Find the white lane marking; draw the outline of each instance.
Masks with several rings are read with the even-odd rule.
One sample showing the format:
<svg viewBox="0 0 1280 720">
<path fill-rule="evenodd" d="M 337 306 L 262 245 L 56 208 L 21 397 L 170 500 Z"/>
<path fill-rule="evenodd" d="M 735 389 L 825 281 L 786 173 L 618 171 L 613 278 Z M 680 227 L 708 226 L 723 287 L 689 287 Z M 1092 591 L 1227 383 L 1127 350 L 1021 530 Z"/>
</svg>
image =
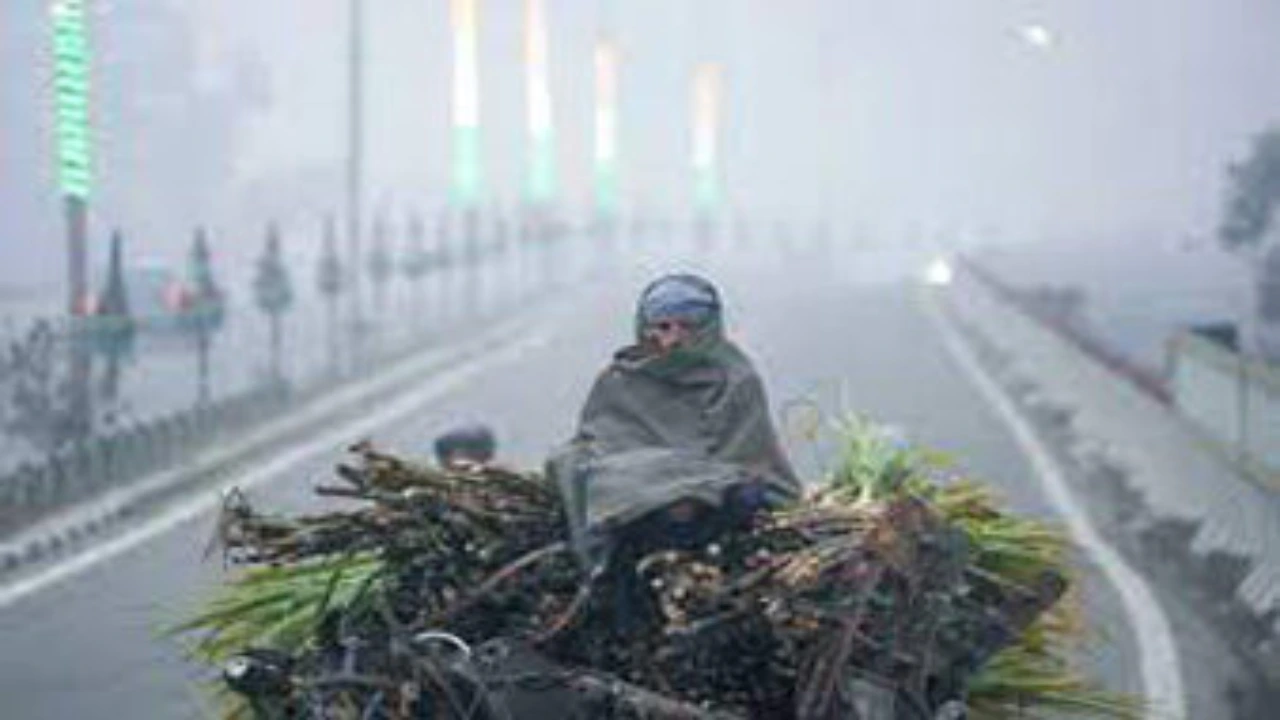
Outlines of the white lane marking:
<svg viewBox="0 0 1280 720">
<path fill-rule="evenodd" d="M 1059 466 L 1042 444 L 1032 429 L 994 379 L 980 364 L 976 356 L 951 322 L 930 298 L 923 302 L 949 353 L 983 397 L 997 412 L 1034 468 L 1051 501 L 1065 520 L 1078 545 L 1091 555 L 1108 580 L 1117 590 L 1133 628 L 1139 650 L 1144 691 L 1152 706 L 1152 717 L 1183 720 L 1187 713 L 1179 656 L 1169 621 L 1152 590 L 1144 579 L 1096 529 L 1084 509 L 1074 497 Z"/>
<path fill-rule="evenodd" d="M 418 388 L 408 391 L 374 413 L 345 423 L 303 443 L 290 447 L 261 465 L 229 477 L 213 489 L 205 490 L 134 527 L 125 532 L 64 561 L 0 589 L 0 609 L 76 576 L 149 541 L 219 506 L 224 492 L 233 487 L 249 488 L 274 479 L 297 465 L 322 454 L 331 452 L 368 433 L 411 416 L 423 406 L 462 386 L 476 376 L 519 358 L 525 353 L 547 343 L 546 335 L 533 334 L 483 356 L 446 370 Z"/>
</svg>

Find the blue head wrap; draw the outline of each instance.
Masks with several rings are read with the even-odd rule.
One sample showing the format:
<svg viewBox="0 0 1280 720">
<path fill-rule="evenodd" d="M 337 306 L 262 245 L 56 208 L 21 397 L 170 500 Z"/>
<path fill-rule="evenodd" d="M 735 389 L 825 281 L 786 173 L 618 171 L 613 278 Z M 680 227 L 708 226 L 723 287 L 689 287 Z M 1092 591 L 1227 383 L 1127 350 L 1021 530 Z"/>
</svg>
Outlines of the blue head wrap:
<svg viewBox="0 0 1280 720">
<path fill-rule="evenodd" d="M 698 328 L 702 328 L 719 323 L 721 316 L 721 303 L 715 287 L 708 281 L 698 276 L 689 274 L 675 274 L 662 277 L 648 286 L 640 298 L 637 312 L 639 324 L 643 326 L 658 320 L 669 319 L 683 320 Z"/>
</svg>

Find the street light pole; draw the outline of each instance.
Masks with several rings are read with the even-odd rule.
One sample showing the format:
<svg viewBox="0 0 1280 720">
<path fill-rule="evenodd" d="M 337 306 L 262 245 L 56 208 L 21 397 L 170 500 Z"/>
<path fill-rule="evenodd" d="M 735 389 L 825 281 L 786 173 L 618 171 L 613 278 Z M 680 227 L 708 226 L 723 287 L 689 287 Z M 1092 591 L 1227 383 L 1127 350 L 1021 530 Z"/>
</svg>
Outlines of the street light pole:
<svg viewBox="0 0 1280 720">
<path fill-rule="evenodd" d="M 92 132 L 90 118 L 91 55 L 89 41 L 89 13 L 84 0 L 59 0 L 51 6 L 55 70 L 54 77 L 60 190 L 63 196 L 67 237 L 68 267 L 67 309 L 70 322 L 72 436 L 80 437 L 87 433 L 91 425 L 89 388 L 90 360 L 80 332 L 88 291 L 87 268 L 87 232 L 88 204 L 92 183 Z"/>
<path fill-rule="evenodd" d="M 526 185 L 527 201 L 536 214 L 544 211 L 552 201 L 556 190 L 557 175 L 556 168 L 553 106 L 548 71 L 548 32 L 545 0 L 525 0 L 525 67 L 527 114 Z"/>
<path fill-rule="evenodd" d="M 596 219 L 599 227 L 603 229 L 611 225 L 618 211 L 618 131 L 619 123 L 618 100 L 618 77 L 619 55 L 617 46 L 612 35 L 602 33 L 598 39 L 595 51 L 595 90 L 594 159 Z"/>
<path fill-rule="evenodd" d="M 74 319 L 84 314 L 88 295 L 87 264 L 88 204 L 84 198 L 74 195 L 64 195 L 64 219 L 66 226 L 66 233 L 68 257 L 68 284 L 67 311 L 69 316 Z"/>
<path fill-rule="evenodd" d="M 358 363 L 364 322 L 360 284 L 362 261 L 362 214 L 364 159 L 364 0 L 349 0 L 349 29 L 348 148 L 346 182 L 346 209 L 348 252 L 347 268 L 349 279 L 351 349 L 353 362 Z"/>
<path fill-rule="evenodd" d="M 453 45 L 453 85 L 452 112 L 453 134 L 452 159 L 452 198 L 456 208 L 463 210 L 473 210 L 481 198 L 483 178 L 481 156 L 480 98 L 479 91 L 478 0 L 452 0 L 450 9 Z"/>
<path fill-rule="evenodd" d="M 68 314 L 74 317 L 82 313 L 87 291 L 87 210 L 92 181 L 92 143 L 90 117 L 90 98 L 91 60 L 89 42 L 89 14 L 83 0 L 60 0 L 52 6 L 53 49 L 55 62 L 54 78 L 60 189 L 63 195 L 68 248 Z"/>
<path fill-rule="evenodd" d="M 722 168 L 720 154 L 723 107 L 723 71 L 721 65 L 705 62 L 695 68 L 693 80 L 692 105 L 692 165 L 694 180 L 695 236 L 701 250 L 709 249 L 714 240 L 721 199 Z"/>
</svg>

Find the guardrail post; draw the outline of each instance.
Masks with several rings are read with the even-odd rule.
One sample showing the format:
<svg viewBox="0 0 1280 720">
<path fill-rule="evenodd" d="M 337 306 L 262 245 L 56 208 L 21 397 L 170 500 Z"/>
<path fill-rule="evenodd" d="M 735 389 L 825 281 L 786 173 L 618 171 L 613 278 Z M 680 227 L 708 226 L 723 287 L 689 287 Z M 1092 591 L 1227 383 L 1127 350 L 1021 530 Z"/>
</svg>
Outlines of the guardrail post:
<svg viewBox="0 0 1280 720">
<path fill-rule="evenodd" d="M 87 440 L 79 451 L 82 456 L 81 460 L 85 475 L 80 487 L 82 493 L 110 484 L 112 480 L 112 446 L 115 438 L 94 437 Z"/>
<path fill-rule="evenodd" d="M 134 429 L 135 445 L 135 450 L 132 460 L 132 473 L 138 476 L 145 475 L 159 468 L 159 449 L 157 445 L 157 433 L 153 423 L 138 424 Z"/>
<path fill-rule="evenodd" d="M 0 499 L 0 503 L 7 509 L 15 515 L 19 515 L 30 508 L 35 502 L 39 491 L 40 485 L 43 481 L 43 467 L 30 463 L 22 463 L 3 480 L 3 495 Z"/>
<path fill-rule="evenodd" d="M 140 427 L 134 423 L 125 427 L 117 436 L 117 443 L 114 455 L 115 483 L 121 482 L 141 476 L 144 472 L 139 465 L 140 441 Z"/>
<path fill-rule="evenodd" d="M 50 467 L 47 463 L 40 465 L 32 465 L 27 473 L 21 476 L 19 486 L 21 509 L 27 510 L 40 506 L 42 494 L 47 491 L 47 487 L 51 476 Z"/>
<path fill-rule="evenodd" d="M 177 414 L 175 418 L 175 429 L 178 442 L 175 448 L 178 457 L 188 454 L 193 449 L 196 432 L 194 414 L 191 410 Z"/>
<path fill-rule="evenodd" d="M 85 494 L 94 487 L 96 480 L 89 449 L 90 439 L 77 442 L 71 446 L 68 481 L 64 486 L 61 495 L 58 499 L 59 502 L 71 501 Z"/>
<path fill-rule="evenodd" d="M 19 492 L 20 475 L 25 466 L 20 466 L 0 478 L 0 523 L 3 523 L 4 518 L 10 514 L 16 506 Z"/>
<path fill-rule="evenodd" d="M 172 453 L 173 437 L 172 428 L 168 417 L 162 417 L 150 424 L 150 430 L 148 434 L 149 442 L 149 460 L 153 467 L 157 468 L 169 465 L 172 461 Z"/>
<path fill-rule="evenodd" d="M 64 452 L 59 451 L 51 457 L 48 467 L 48 471 L 37 491 L 32 507 L 41 509 L 53 506 L 60 500 L 70 483 L 70 476 L 73 471 L 69 459 Z"/>
<path fill-rule="evenodd" d="M 196 410 L 196 435 L 195 450 L 201 450 L 212 444 L 216 439 L 215 435 L 216 429 L 216 416 L 223 401 L 216 404 L 207 405 Z"/>
</svg>

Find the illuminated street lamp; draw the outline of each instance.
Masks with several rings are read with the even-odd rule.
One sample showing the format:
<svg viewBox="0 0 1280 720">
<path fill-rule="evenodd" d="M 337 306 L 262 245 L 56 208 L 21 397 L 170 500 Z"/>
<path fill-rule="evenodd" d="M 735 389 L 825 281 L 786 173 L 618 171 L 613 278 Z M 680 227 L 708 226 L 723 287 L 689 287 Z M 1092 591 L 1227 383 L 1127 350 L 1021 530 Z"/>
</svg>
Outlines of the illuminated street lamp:
<svg viewBox="0 0 1280 720">
<path fill-rule="evenodd" d="M 1022 27 L 1018 29 L 1018 34 L 1025 43 L 1030 46 L 1039 50 L 1047 51 L 1052 49 L 1057 43 L 1057 39 L 1053 31 L 1044 25 L 1036 24 L 1030 24 Z"/>
<path fill-rule="evenodd" d="M 933 260 L 924 271 L 924 279 L 926 284 L 939 287 L 944 287 L 950 285 L 954 279 L 954 269 L 947 259 L 942 257 L 938 257 Z"/>
<path fill-rule="evenodd" d="M 455 204 L 464 208 L 473 208 L 481 197 L 483 178 L 482 170 L 478 54 L 478 0 L 451 0 L 451 14 L 453 45 L 453 105 L 452 196 Z"/>
<path fill-rule="evenodd" d="M 694 74 L 692 100 L 693 109 L 692 126 L 693 131 L 692 166 L 694 177 L 694 204 L 700 215 L 709 216 L 718 208 L 721 200 L 721 181 L 719 161 L 719 147 L 723 108 L 723 75 L 721 66 L 711 63 L 703 63 L 697 67 Z"/>
<path fill-rule="evenodd" d="M 87 233 L 88 203 L 91 195 L 93 150 L 90 104 L 92 62 L 89 38 L 89 18 L 85 0 L 55 0 L 50 8 L 53 47 L 56 132 L 59 186 L 64 199 L 68 257 L 68 313 L 75 319 L 85 315 L 91 302 L 87 282 Z M 89 387 L 91 362 L 84 342 L 71 342 L 71 434 L 77 438 L 87 434 L 91 425 Z"/>
<path fill-rule="evenodd" d="M 55 66 L 54 77 L 60 188 L 65 196 L 83 206 L 89 199 L 92 182 L 92 161 L 93 153 L 90 118 L 90 89 L 91 59 L 89 41 L 88 15 L 84 0 L 59 0 L 52 5 L 52 20 Z M 83 298 L 74 298 L 78 303 Z"/>
<path fill-rule="evenodd" d="M 528 133 L 526 195 L 531 205 L 543 206 L 550 202 L 555 194 L 557 178 L 556 170 L 552 98 L 548 74 L 548 32 L 544 0 L 525 0 L 525 42 L 526 86 Z"/>
<path fill-rule="evenodd" d="M 618 50 L 612 40 L 605 38 L 598 42 L 595 51 L 595 88 L 594 159 L 595 198 L 597 214 L 602 219 L 611 219 L 616 215 L 618 203 L 618 129 L 619 123 L 618 100 Z"/>
</svg>

